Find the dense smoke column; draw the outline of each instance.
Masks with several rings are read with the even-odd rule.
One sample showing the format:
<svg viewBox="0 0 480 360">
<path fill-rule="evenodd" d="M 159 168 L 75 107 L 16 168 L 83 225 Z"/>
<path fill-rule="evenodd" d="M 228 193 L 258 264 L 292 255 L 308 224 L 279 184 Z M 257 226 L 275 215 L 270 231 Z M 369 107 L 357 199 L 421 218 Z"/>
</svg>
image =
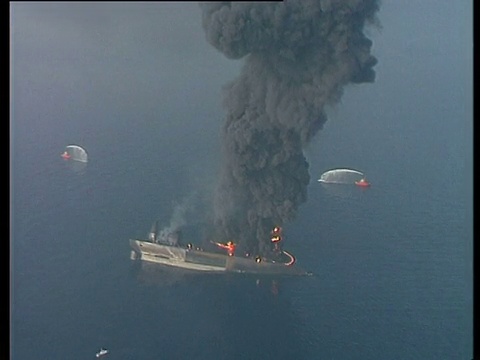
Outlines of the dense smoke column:
<svg viewBox="0 0 480 360">
<path fill-rule="evenodd" d="M 307 186 L 310 180 L 307 161 L 303 153 L 304 147 L 321 128 L 327 119 L 323 108 L 340 100 L 343 87 L 349 83 L 374 82 L 375 75 L 372 68 L 377 61 L 370 53 L 372 42 L 363 34 L 365 23 L 375 23 L 379 5 L 377 0 L 294 0 L 281 2 L 222 2 L 201 4 L 206 40 L 232 60 L 246 57 L 240 76 L 225 88 L 226 120 L 223 129 L 223 165 L 215 200 L 215 225 L 221 237 L 237 240 L 246 250 L 266 253 L 269 247 L 269 234 L 272 227 L 294 219 L 297 209 L 307 198 Z"/>
</svg>

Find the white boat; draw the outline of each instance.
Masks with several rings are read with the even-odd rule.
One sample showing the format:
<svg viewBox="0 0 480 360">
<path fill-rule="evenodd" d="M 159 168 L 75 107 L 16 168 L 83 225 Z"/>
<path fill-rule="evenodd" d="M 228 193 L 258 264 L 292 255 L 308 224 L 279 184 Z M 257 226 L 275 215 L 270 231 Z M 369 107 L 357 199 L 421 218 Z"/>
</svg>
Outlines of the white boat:
<svg viewBox="0 0 480 360">
<path fill-rule="evenodd" d="M 270 255 L 270 259 L 258 256 L 251 256 L 247 253 L 243 254 L 237 254 L 230 256 L 224 253 L 219 253 L 205 250 L 190 243 L 185 246 L 181 244 L 179 233 L 165 231 L 165 229 L 159 232 L 155 221 L 148 236 L 148 240 L 142 239 L 130 239 L 130 244 L 131 250 L 130 259 L 136 261 L 145 261 L 195 271 L 223 273 L 228 272 L 240 273 L 300 275 L 308 275 L 310 274 L 293 265 L 297 262 L 294 256 L 278 247 L 277 243 L 281 238 L 279 234 L 275 233 L 275 246 Z M 280 227 L 275 227 L 275 232 L 280 231 Z"/>
<path fill-rule="evenodd" d="M 130 259 L 135 261 L 140 260 L 165 265 L 197 271 L 214 272 L 258 273 L 271 274 L 309 275 L 304 271 L 294 266 L 295 258 L 289 253 L 283 250 L 279 260 L 275 261 L 263 259 L 259 261 L 260 258 L 237 256 L 229 256 L 224 254 L 214 253 L 188 247 L 177 246 L 155 243 L 149 240 L 130 239 L 130 245 L 132 249 Z"/>
<path fill-rule="evenodd" d="M 99 352 L 96 353 L 96 357 L 99 358 L 107 354 L 108 354 L 108 350 L 103 348 L 101 348 Z"/>
</svg>

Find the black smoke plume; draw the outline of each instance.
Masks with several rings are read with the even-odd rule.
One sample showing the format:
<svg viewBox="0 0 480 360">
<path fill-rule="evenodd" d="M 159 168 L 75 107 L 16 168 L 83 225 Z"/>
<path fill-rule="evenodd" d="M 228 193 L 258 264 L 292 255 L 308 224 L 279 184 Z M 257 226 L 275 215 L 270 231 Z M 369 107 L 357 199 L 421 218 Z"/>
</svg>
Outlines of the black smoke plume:
<svg viewBox="0 0 480 360">
<path fill-rule="evenodd" d="M 322 127 L 326 121 L 325 106 L 340 101 L 345 84 L 373 82 L 375 77 L 373 67 L 377 61 L 370 53 L 372 43 L 363 33 L 365 25 L 377 23 L 376 13 L 379 9 L 379 2 L 375 0 L 286 0 L 282 2 L 218 2 L 201 4 L 203 25 L 208 42 L 230 59 L 246 58 L 239 78 L 225 87 L 226 120 L 223 129 L 223 165 L 214 203 L 215 225 L 219 237 L 235 240 L 246 250 L 265 254 L 270 248 L 270 232 L 273 226 L 283 224 L 294 219 L 298 208 L 307 198 L 307 186 L 310 180 L 308 163 L 303 152 L 304 147 Z"/>
</svg>

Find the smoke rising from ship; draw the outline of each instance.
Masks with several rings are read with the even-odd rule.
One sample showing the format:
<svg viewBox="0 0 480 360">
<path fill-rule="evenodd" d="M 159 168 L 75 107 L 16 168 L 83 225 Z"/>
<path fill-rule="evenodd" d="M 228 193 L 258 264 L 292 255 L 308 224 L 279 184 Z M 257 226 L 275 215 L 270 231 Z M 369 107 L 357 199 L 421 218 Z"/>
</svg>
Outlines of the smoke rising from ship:
<svg viewBox="0 0 480 360">
<path fill-rule="evenodd" d="M 269 247 L 269 235 L 273 225 L 281 225 L 295 218 L 298 208 L 307 198 L 307 186 L 310 180 L 308 163 L 302 151 L 327 120 L 324 107 L 337 103 L 341 98 L 344 86 L 350 83 L 373 82 L 375 77 L 373 67 L 377 61 L 371 54 L 372 43 L 363 32 L 365 25 L 377 23 L 378 0 L 286 0 L 282 2 L 220 2 L 200 4 L 203 24 L 207 41 L 230 59 L 245 59 L 240 75 L 223 89 L 226 118 L 222 130 L 223 163 L 214 203 L 214 224 L 221 237 L 233 239 L 247 250 L 265 253 Z"/>
<path fill-rule="evenodd" d="M 193 223 L 197 222 L 199 218 L 197 215 L 199 211 L 196 207 L 198 194 L 193 193 L 188 196 L 183 198 L 181 201 L 174 204 L 173 211 L 168 224 L 161 229 L 159 227 L 160 221 L 158 220 L 154 222 L 149 237 L 155 237 L 151 240 L 156 240 L 163 243 L 169 243 L 173 245 L 177 244 L 179 234 L 178 232 L 188 223 Z M 172 244 L 173 241 L 176 244 Z"/>
</svg>

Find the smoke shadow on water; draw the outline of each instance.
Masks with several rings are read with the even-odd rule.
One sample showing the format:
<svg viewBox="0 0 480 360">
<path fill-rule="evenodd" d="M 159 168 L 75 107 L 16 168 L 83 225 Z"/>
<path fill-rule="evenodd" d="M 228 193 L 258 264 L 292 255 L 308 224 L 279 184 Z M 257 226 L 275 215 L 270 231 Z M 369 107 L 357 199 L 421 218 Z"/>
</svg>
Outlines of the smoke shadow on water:
<svg viewBox="0 0 480 360">
<path fill-rule="evenodd" d="M 149 319 L 148 313 L 154 314 L 155 320 L 148 325 L 150 334 L 156 334 L 151 341 L 143 338 L 142 343 L 150 344 L 145 351 L 150 357 L 155 354 L 162 358 L 194 359 L 256 359 L 305 358 L 303 351 L 300 319 L 294 308 L 288 293 L 290 278 L 281 278 L 274 276 L 243 274 L 204 274 L 183 270 L 174 269 L 160 265 L 142 262 L 132 265 L 131 274 L 138 295 L 130 300 L 142 299 L 142 304 L 132 304 L 137 311 L 135 317 L 139 319 Z M 152 303 L 145 302 L 148 293 L 152 298 Z M 131 336 L 138 337 L 138 331 Z M 157 336 L 162 333 L 167 336 Z"/>
</svg>

